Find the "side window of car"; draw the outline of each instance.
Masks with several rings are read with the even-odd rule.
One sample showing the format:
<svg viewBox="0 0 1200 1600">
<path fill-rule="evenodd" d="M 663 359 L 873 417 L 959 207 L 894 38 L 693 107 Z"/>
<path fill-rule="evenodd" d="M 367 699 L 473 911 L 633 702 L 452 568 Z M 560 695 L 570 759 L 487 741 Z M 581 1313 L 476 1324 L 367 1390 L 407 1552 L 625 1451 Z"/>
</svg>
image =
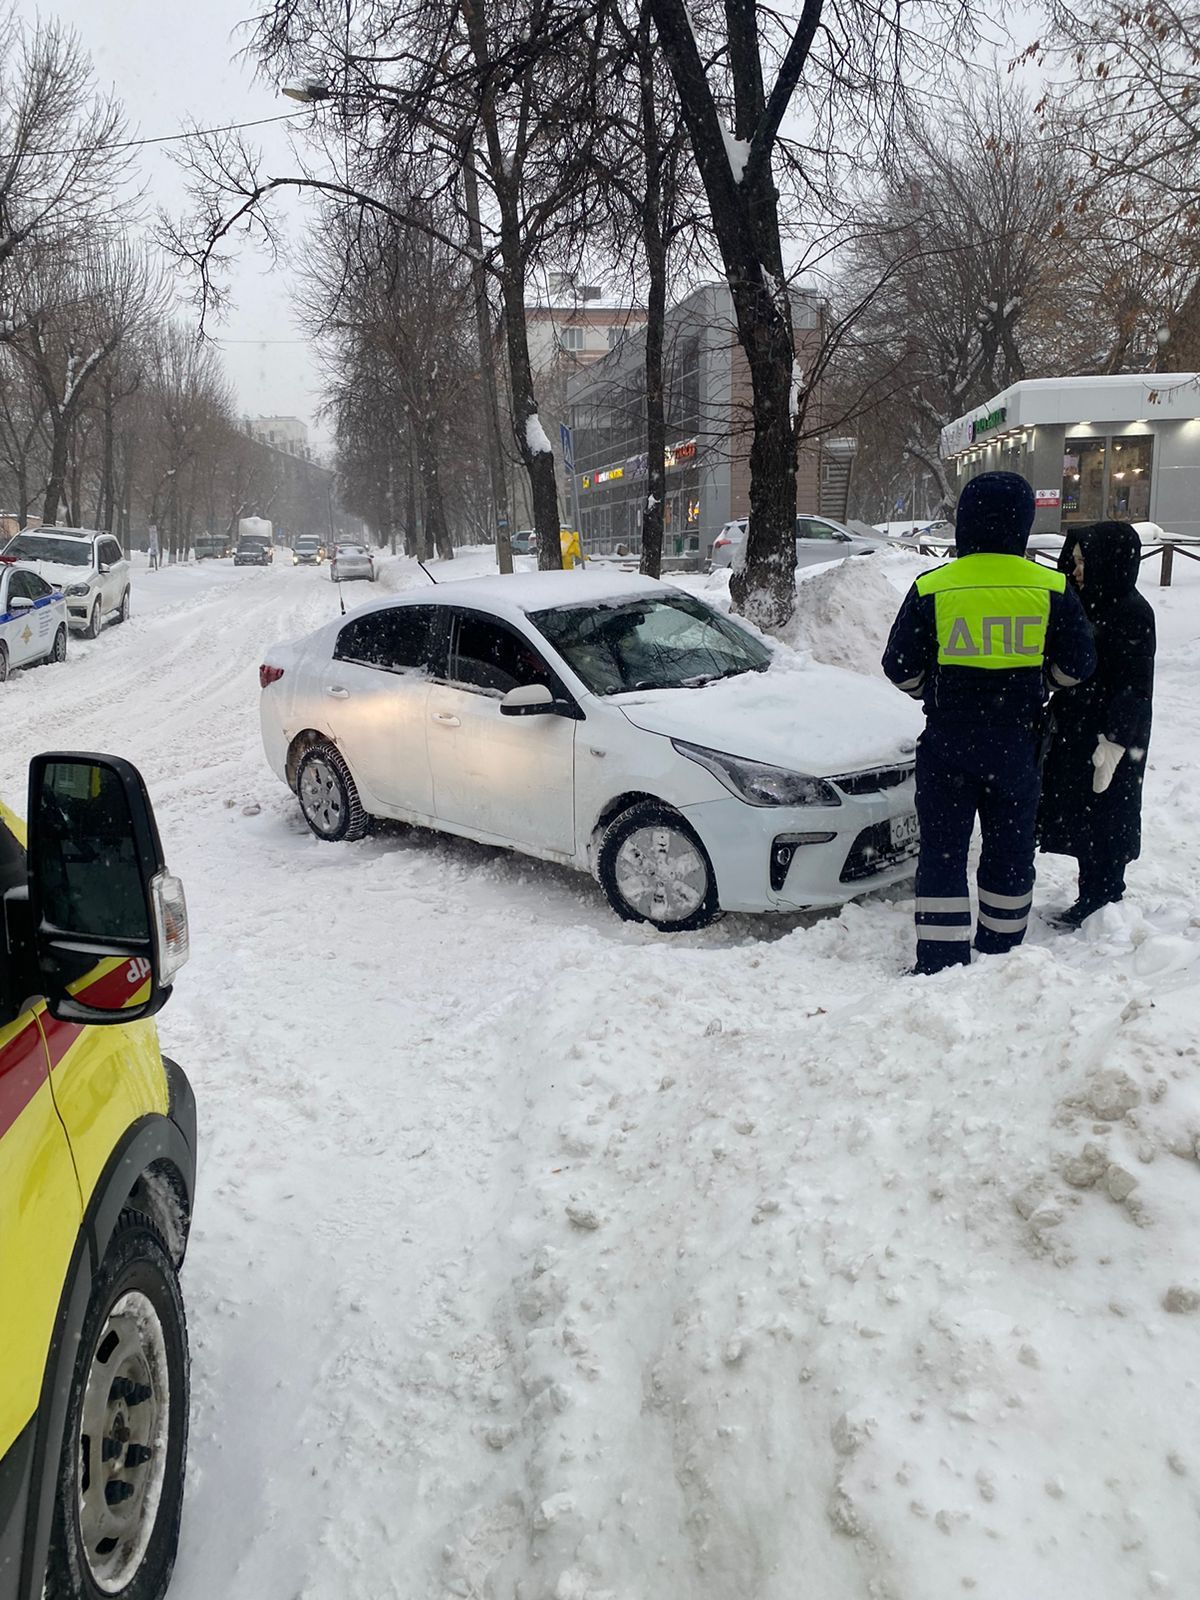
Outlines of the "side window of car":
<svg viewBox="0 0 1200 1600">
<path fill-rule="evenodd" d="M 33 573 L 22 574 L 25 580 L 26 588 L 25 592 L 35 601 L 45 598 L 53 593 L 52 587 L 37 575 Z"/>
<path fill-rule="evenodd" d="M 478 613 L 465 612 L 458 615 L 455 641 L 450 667 L 450 681 L 456 685 L 503 695 L 515 688 L 538 684 L 546 686 L 556 695 L 562 692 L 554 675 L 533 646 L 508 627 Z"/>
<path fill-rule="evenodd" d="M 114 538 L 109 538 L 102 541 L 102 560 L 107 564 L 111 565 L 124 560 L 123 552 L 119 543 Z"/>
<path fill-rule="evenodd" d="M 13 573 L 10 578 L 8 597 L 9 604 L 15 599 L 22 598 L 33 599 L 34 595 L 29 584 L 29 574 L 19 571 Z"/>
<path fill-rule="evenodd" d="M 397 673 L 430 671 L 436 614 L 433 608 L 426 606 L 403 606 L 373 612 L 349 622 L 339 633 L 334 652 L 335 659 Z"/>
<path fill-rule="evenodd" d="M 802 518 L 801 523 L 802 532 L 800 536 L 809 539 L 832 540 L 836 537 L 835 530 L 829 524 L 810 518 Z"/>
</svg>

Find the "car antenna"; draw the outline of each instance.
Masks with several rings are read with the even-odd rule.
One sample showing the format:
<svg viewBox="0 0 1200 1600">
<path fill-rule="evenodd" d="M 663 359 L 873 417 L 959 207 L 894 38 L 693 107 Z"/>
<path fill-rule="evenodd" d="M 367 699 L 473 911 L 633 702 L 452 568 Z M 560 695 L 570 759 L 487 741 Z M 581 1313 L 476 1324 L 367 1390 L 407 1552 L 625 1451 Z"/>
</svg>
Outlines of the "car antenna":
<svg viewBox="0 0 1200 1600">
<path fill-rule="evenodd" d="M 340 611 L 343 618 L 346 614 L 346 611 L 344 599 L 344 589 L 339 582 L 339 593 Z"/>
<path fill-rule="evenodd" d="M 421 559 L 416 557 L 418 564 L 422 570 L 434 585 L 437 586 L 437 581 Z"/>
</svg>

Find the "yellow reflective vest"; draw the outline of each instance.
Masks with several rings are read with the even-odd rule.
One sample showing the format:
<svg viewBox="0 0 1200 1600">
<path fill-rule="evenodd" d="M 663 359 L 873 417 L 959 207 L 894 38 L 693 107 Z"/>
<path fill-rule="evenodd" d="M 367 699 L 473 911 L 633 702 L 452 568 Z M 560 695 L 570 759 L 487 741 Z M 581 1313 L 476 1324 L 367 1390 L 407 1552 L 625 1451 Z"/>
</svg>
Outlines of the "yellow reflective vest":
<svg viewBox="0 0 1200 1600">
<path fill-rule="evenodd" d="M 1018 556 L 982 552 L 962 557 L 917 579 L 917 593 L 934 599 L 939 665 L 987 669 L 1039 668 L 1043 666 L 1052 594 L 1065 592 L 1065 575 Z"/>
</svg>

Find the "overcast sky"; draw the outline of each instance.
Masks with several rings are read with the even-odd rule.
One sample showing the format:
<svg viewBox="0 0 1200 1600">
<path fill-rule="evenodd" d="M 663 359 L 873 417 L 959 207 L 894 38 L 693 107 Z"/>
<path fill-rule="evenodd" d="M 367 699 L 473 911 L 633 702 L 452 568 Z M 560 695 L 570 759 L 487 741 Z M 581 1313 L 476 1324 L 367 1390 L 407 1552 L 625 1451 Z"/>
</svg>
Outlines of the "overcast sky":
<svg viewBox="0 0 1200 1600">
<path fill-rule="evenodd" d="M 40 0 L 18 0 L 18 9 L 29 18 L 52 14 L 75 28 L 92 59 L 100 86 L 113 89 L 123 102 L 134 138 L 175 133 L 191 119 L 203 128 L 274 116 L 295 108 L 236 59 L 245 41 L 237 27 L 254 8 L 253 0 Z M 219 339 L 240 408 L 249 415 L 296 414 L 312 425 L 320 396 L 314 354 L 291 317 L 291 273 L 244 248 L 233 276 L 234 305 L 226 319 L 209 330 Z M 179 212 L 184 204 L 181 175 L 161 147 L 138 152 L 149 204 Z M 274 172 L 294 171 L 284 123 L 251 131 Z M 306 209 L 284 195 L 279 202 L 290 220 L 292 240 L 301 240 Z M 188 306 L 180 314 L 194 323 L 196 313 Z"/>
</svg>

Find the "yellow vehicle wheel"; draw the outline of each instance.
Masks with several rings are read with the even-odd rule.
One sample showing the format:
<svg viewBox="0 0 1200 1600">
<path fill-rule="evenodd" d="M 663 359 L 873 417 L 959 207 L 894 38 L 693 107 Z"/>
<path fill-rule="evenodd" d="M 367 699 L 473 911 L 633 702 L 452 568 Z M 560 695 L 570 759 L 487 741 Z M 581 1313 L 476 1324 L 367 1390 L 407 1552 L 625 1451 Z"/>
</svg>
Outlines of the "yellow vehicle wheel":
<svg viewBox="0 0 1200 1600">
<path fill-rule="evenodd" d="M 189 1403 L 186 1323 L 175 1267 L 152 1221 L 130 1210 L 123 1213 L 91 1292 L 73 1379 L 61 1460 L 44 1600 L 162 1600 L 175 1562 L 183 1497 Z"/>
</svg>

